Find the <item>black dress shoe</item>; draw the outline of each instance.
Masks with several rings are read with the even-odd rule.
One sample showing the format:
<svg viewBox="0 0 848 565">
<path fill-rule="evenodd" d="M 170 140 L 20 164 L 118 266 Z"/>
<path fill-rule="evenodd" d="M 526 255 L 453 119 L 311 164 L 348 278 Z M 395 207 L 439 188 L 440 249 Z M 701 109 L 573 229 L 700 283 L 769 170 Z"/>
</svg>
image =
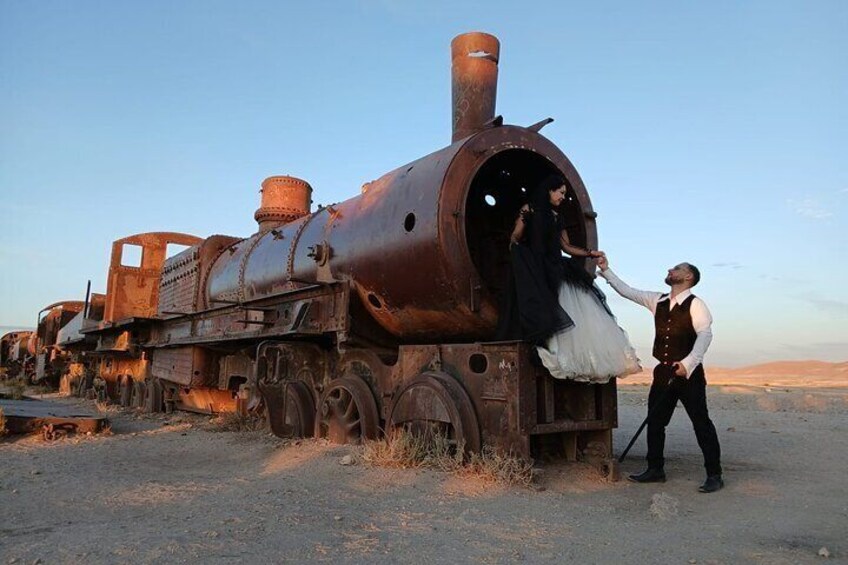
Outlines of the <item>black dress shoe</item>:
<svg viewBox="0 0 848 565">
<path fill-rule="evenodd" d="M 666 482 L 666 476 L 663 469 L 649 468 L 640 474 L 633 474 L 628 476 L 628 480 L 639 483 L 647 483 Z"/>
<path fill-rule="evenodd" d="M 699 492 L 706 493 L 710 493 L 715 492 L 723 488 L 724 484 L 723 480 L 721 475 L 712 475 L 708 476 L 704 483 L 698 488 Z"/>
</svg>

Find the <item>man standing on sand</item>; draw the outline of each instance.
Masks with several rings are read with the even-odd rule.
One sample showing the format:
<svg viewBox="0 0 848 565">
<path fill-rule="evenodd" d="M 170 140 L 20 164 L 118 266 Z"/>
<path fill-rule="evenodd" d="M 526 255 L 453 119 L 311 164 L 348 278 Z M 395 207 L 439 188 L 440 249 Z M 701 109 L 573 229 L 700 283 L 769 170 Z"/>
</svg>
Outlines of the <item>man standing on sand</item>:
<svg viewBox="0 0 848 565">
<path fill-rule="evenodd" d="M 707 479 L 699 488 L 700 492 L 709 493 L 717 491 L 724 486 L 720 461 L 720 447 L 715 427 L 709 416 L 706 403 L 706 384 L 702 362 L 712 338 L 711 327 L 712 317 L 705 303 L 690 291 L 700 280 L 700 270 L 688 263 L 681 263 L 669 270 L 665 282 L 671 289 L 669 294 L 637 290 L 632 288 L 622 281 L 610 270 L 607 258 L 603 256 L 597 260 L 601 274 L 618 294 L 649 309 L 654 315 L 656 332 L 652 355 L 660 362 L 655 368 L 648 401 L 647 471 L 627 477 L 632 481 L 642 483 L 665 482 L 664 459 L 665 428 L 670 421 L 678 400 L 682 403 L 693 425 L 698 443 L 703 453 Z"/>
</svg>

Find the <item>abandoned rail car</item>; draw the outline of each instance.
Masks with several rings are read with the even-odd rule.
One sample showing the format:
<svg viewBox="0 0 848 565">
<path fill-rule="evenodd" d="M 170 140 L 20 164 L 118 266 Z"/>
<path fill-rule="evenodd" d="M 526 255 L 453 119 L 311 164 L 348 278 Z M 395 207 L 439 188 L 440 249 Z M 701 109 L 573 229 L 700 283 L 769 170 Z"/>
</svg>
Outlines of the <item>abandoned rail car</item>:
<svg viewBox="0 0 848 565">
<path fill-rule="evenodd" d="M 4 369 L 7 376 L 12 377 L 16 377 L 31 367 L 35 352 L 35 331 L 21 330 L 9 332 L 0 337 L 0 368 Z"/>
</svg>

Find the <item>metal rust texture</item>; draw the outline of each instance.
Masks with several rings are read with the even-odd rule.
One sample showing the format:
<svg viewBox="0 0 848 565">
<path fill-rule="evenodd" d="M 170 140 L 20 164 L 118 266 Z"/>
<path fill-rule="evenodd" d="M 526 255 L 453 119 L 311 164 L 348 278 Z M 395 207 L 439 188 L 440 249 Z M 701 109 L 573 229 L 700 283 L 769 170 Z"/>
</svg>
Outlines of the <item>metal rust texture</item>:
<svg viewBox="0 0 848 565">
<path fill-rule="evenodd" d="M 211 264 L 218 255 L 242 238 L 220 235 L 214 235 L 166 260 L 162 270 L 159 286 L 159 302 L 156 315 L 161 318 L 180 316 L 208 308 L 205 298 L 205 284 Z"/>
<path fill-rule="evenodd" d="M 287 293 L 246 302 L 236 301 L 222 302 L 220 306 L 189 316 L 174 317 L 153 326 L 150 338 L 147 342 L 148 347 L 164 348 L 182 345 L 216 345 L 230 343 L 236 346 L 245 342 L 287 337 L 319 338 L 326 335 L 342 335 L 347 333 L 349 320 L 349 285 L 341 283 L 321 286 L 317 285 L 303 286 Z"/>
<path fill-rule="evenodd" d="M 370 183 L 364 193 L 268 232 L 259 233 L 230 247 L 214 261 L 207 284 L 208 304 L 243 302 L 279 294 L 309 283 L 348 281 L 365 310 L 399 343 L 486 340 L 497 323 L 497 303 L 508 259 L 509 232 L 520 207 L 526 200 L 525 190 L 551 172 L 560 171 L 572 189 L 566 206 L 571 240 L 579 245 L 597 246 L 594 212 L 584 185 L 573 165 L 556 146 L 540 134 L 516 125 L 490 128 L 393 171 Z M 353 320 L 355 334 L 360 320 Z"/>
<path fill-rule="evenodd" d="M 531 345 L 514 342 L 507 343 L 406 346 L 400 347 L 400 357 L 392 372 L 392 393 L 385 406 L 386 425 L 412 427 L 423 424 L 431 426 L 435 423 L 451 437 L 473 451 L 483 443 L 527 459 L 540 447 L 548 436 L 574 443 L 578 452 L 592 451 L 608 460 L 612 456 L 611 431 L 617 424 L 615 381 L 604 384 L 587 384 L 553 379 L 544 368 L 534 363 Z"/>
<path fill-rule="evenodd" d="M 201 243 L 202 239 L 191 235 L 169 232 L 150 232 L 127 237 L 113 242 L 107 285 L 104 324 L 109 324 L 129 318 L 151 318 L 156 315 L 159 295 L 159 280 L 166 257 L 167 245 L 172 244 L 191 246 Z M 128 246 L 138 246 L 141 253 L 140 262 L 133 264 L 127 264 Z"/>
<path fill-rule="evenodd" d="M 54 439 L 60 435 L 73 432 L 84 433 L 96 433 L 100 431 L 109 423 L 105 416 L 89 413 L 76 407 L 71 407 L 58 403 L 33 399 L 15 400 L 0 398 L 0 407 L 6 420 L 6 428 L 10 433 L 21 434 L 43 430 L 46 439 Z"/>
<path fill-rule="evenodd" d="M 281 225 L 293 221 L 310 213 L 312 188 L 306 181 L 290 176 L 273 176 L 265 179 L 261 186 L 261 205 L 254 216 L 259 225 L 259 231 L 264 232 Z"/>
<path fill-rule="evenodd" d="M 496 37 L 485 33 L 474 32 L 460 35 L 453 39 L 451 44 L 452 104 L 452 140 L 455 142 L 482 130 L 485 124 L 494 118 L 495 112 L 500 44 Z"/>
<path fill-rule="evenodd" d="M 60 331 L 70 323 L 84 308 L 84 301 L 60 301 L 44 307 L 38 314 L 36 334 L 35 355 L 35 373 L 32 380 L 47 382 L 54 385 L 58 385 L 59 379 L 68 360 L 68 356 L 64 349 L 58 342 Z"/>
<path fill-rule="evenodd" d="M 104 294 L 92 293 L 89 298 L 87 312 L 85 308 L 79 312 L 64 326 L 60 330 L 57 335 L 57 343 L 66 349 L 90 349 L 92 344 L 96 344 L 96 338 L 83 333 L 83 330 L 94 328 L 102 320 L 106 297 Z"/>
<path fill-rule="evenodd" d="M 14 373 L 16 374 L 29 357 L 33 356 L 35 345 L 35 332 L 23 330 L 17 331 L 9 332 L 0 337 L 0 366 L 8 370 L 14 368 Z M 32 348 L 29 347 L 32 341 Z"/>
<path fill-rule="evenodd" d="M 186 387 L 216 387 L 218 383 L 218 356 L 209 350 L 198 347 L 178 347 L 157 350 L 153 358 L 152 372 L 159 378 Z"/>
</svg>

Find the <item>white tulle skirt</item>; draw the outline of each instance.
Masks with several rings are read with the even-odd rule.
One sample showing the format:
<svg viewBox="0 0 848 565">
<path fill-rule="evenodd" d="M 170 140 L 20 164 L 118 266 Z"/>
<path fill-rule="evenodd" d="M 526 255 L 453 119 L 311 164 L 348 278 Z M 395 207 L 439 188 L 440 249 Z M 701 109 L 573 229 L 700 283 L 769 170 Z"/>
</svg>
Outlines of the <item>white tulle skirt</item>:
<svg viewBox="0 0 848 565">
<path fill-rule="evenodd" d="M 574 322 L 574 326 L 549 338 L 545 347 L 538 347 L 538 352 L 543 364 L 555 378 L 573 380 L 583 382 L 604 383 L 615 377 L 620 377 L 641 371 L 638 357 L 625 331 L 617 325 L 615 318 L 609 313 L 594 293 L 584 288 L 566 282 L 559 287 L 559 302 Z"/>
</svg>

